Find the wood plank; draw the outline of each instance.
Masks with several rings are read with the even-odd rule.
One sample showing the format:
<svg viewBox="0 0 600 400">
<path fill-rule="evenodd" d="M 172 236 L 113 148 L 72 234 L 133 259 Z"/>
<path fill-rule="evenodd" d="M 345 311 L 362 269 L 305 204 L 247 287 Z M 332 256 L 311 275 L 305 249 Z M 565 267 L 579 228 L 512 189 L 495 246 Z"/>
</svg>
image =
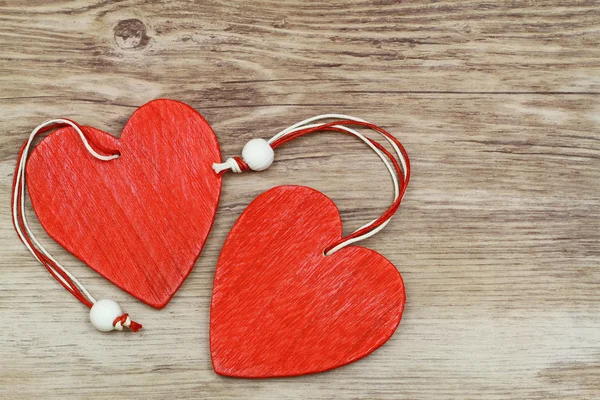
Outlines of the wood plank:
<svg viewBox="0 0 600 400">
<path fill-rule="evenodd" d="M 509 399 L 596 398 L 600 396 L 600 271 L 600 182 L 600 2 L 587 0 L 510 2 L 353 0 L 325 2 L 279 1 L 77 1 L 0 0 L 0 192 L 4 201 L 0 202 L 0 316 L 5 325 L 0 337 L 0 397 L 14 399 L 47 398 L 245 398 L 268 399 L 314 398 L 415 399 L 470 398 Z M 278 184 L 302 184 L 321 190 L 337 202 L 347 233 L 381 213 L 392 198 L 391 187 L 382 165 L 357 141 L 335 133 L 303 138 L 279 148 L 270 171 L 226 177 L 214 228 L 192 274 L 167 308 L 158 312 L 125 295 L 50 240 L 36 222 L 34 228 L 51 252 L 97 296 L 117 299 L 145 328 L 140 334 L 99 335 L 88 322 L 86 312 L 36 263 L 18 240 L 10 221 L 9 198 L 17 150 L 33 127 L 47 118 L 66 117 L 118 134 L 135 108 L 158 96 L 187 102 L 207 118 L 219 138 L 224 156 L 237 155 L 248 138 L 269 137 L 291 123 L 319 113 L 341 112 L 363 117 L 389 129 L 405 144 L 413 164 L 413 178 L 401 210 L 385 230 L 364 243 L 390 259 L 404 276 L 407 292 L 406 312 L 399 329 L 386 345 L 358 363 L 319 375 L 271 380 L 222 379 L 212 371 L 208 343 L 209 306 L 215 265 L 222 244 L 233 223 L 253 197 Z"/>
</svg>

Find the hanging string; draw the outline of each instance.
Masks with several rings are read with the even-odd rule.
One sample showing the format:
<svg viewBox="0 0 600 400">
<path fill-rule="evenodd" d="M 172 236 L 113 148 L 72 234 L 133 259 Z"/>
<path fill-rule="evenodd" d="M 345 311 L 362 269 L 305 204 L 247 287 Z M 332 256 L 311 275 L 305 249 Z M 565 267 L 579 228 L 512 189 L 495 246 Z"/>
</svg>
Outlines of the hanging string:
<svg viewBox="0 0 600 400">
<path fill-rule="evenodd" d="M 22 242 L 33 255 L 63 287 L 90 309 L 97 303 L 94 298 L 77 279 L 64 268 L 59 262 L 55 260 L 36 238 L 28 225 L 25 208 L 26 184 L 26 166 L 29 152 L 33 141 L 38 134 L 59 128 L 69 126 L 73 128 L 78 134 L 87 151 L 98 160 L 107 161 L 119 158 L 119 154 L 103 155 L 94 150 L 80 126 L 76 123 L 67 119 L 55 119 L 44 122 L 34 129 L 20 150 L 13 180 L 12 195 L 12 218 L 14 227 Z M 113 324 L 114 329 L 122 330 L 124 326 L 136 331 L 143 327 L 139 324 L 131 320 L 127 314 L 116 315 Z M 95 147 L 106 153 L 111 153 L 111 151 L 94 142 Z"/>
<path fill-rule="evenodd" d="M 268 167 L 273 158 L 273 150 L 282 145 L 298 137 L 317 132 L 334 131 L 352 135 L 363 141 L 382 159 L 392 178 L 394 186 L 394 200 L 391 206 L 378 218 L 362 226 L 349 235 L 333 243 L 324 250 L 325 255 L 330 255 L 351 244 L 369 238 L 384 228 L 398 209 L 407 188 L 410 177 L 410 164 L 408 156 L 402 144 L 392 135 L 378 126 L 356 117 L 339 114 L 325 114 L 301 121 L 283 130 L 261 145 L 260 142 L 252 143 L 262 139 L 253 139 L 244 147 L 243 158 L 237 157 L 229 158 L 223 163 L 213 164 L 214 171 L 221 174 L 229 170 L 238 173 L 250 170 L 262 170 Z M 396 157 L 376 140 L 368 138 L 357 131 L 349 127 L 354 125 L 367 128 L 383 136 L 394 150 Z M 339 120 L 326 123 L 316 123 L 314 122 L 333 119 Z M 392 162 L 393 168 L 387 160 L 388 159 Z M 265 160 L 270 162 L 261 162 Z"/>
</svg>

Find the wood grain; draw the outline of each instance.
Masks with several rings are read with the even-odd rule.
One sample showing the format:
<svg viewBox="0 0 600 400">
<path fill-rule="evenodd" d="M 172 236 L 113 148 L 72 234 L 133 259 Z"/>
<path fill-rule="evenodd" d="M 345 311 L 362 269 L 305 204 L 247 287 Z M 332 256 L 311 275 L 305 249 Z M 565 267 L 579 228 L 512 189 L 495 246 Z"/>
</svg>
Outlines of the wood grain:
<svg viewBox="0 0 600 400">
<path fill-rule="evenodd" d="M 299 398 L 430 399 L 455 398 L 517 399 L 598 398 L 600 394 L 600 242 L 600 1 L 388 1 L 384 0 L 310 1 L 77 1 L 0 0 L 0 182 L 3 200 L 0 204 L 0 315 L 4 324 L 0 339 L 0 397 L 14 399 L 49 398 L 141 398 L 286 399 Z M 225 156 L 236 155 L 251 137 L 268 137 L 301 118 L 332 111 L 349 113 L 375 122 L 398 136 L 410 154 L 414 173 L 403 206 L 384 231 L 364 243 L 395 263 L 404 277 L 408 299 L 400 328 L 381 349 L 351 365 L 318 375 L 259 381 L 221 378 L 211 370 L 208 333 L 211 286 L 218 254 L 230 227 L 250 201 L 265 190 L 279 184 L 303 184 L 321 191 L 333 199 L 341 210 L 346 234 L 381 213 L 392 199 L 391 185 L 380 162 L 361 143 L 337 134 L 301 138 L 280 149 L 270 171 L 227 177 L 213 229 L 191 275 L 167 307 L 158 312 L 131 298 L 66 253 L 36 226 L 45 245 L 97 296 L 113 298 L 144 324 L 143 334 L 99 335 L 87 321 L 86 310 L 69 296 L 25 250 L 10 225 L 9 194 L 17 151 L 31 129 L 43 120 L 61 116 L 114 133 L 121 131 L 133 109 L 159 96 L 191 103 L 212 124 Z"/>
</svg>

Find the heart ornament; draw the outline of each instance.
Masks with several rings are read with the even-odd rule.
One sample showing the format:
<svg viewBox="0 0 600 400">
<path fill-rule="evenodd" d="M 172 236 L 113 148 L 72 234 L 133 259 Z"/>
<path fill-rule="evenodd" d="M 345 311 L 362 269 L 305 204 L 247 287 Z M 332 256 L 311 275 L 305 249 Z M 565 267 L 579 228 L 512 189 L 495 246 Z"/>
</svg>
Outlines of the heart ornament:
<svg viewBox="0 0 600 400">
<path fill-rule="evenodd" d="M 280 186 L 267 191 L 254 200 L 237 220 L 223 246 L 215 274 L 210 321 L 210 346 L 214 370 L 221 375 L 255 378 L 298 375 L 319 372 L 347 364 L 367 355 L 387 341 L 395 331 L 401 319 L 405 301 L 404 285 L 400 275 L 392 263 L 375 251 L 350 245 L 331 255 L 322 253 L 328 245 L 342 237 L 342 225 L 338 209 L 328 197 L 313 189 L 300 186 Z"/>
<path fill-rule="evenodd" d="M 405 150 L 393 136 L 372 124 L 343 115 L 344 120 L 314 125 L 315 118 L 294 125 L 268 141 L 254 139 L 245 146 L 241 158 L 233 158 L 214 166 L 215 170 L 239 172 L 265 169 L 273 161 L 273 149 L 295 137 L 314 132 L 335 131 L 352 134 L 371 146 L 384 162 L 393 178 L 395 189 L 395 202 L 382 216 L 346 237 L 342 237 L 342 223 L 338 209 L 328 197 L 313 189 L 301 186 L 278 186 L 260 195 L 245 210 L 234 225 L 222 248 L 215 273 L 210 318 L 210 347 L 214 370 L 220 375 L 249 378 L 286 377 L 320 372 L 348 364 L 369 354 L 387 341 L 399 326 L 405 303 L 405 291 L 401 276 L 393 264 L 376 251 L 349 245 L 380 231 L 398 208 L 409 181 L 410 167 Z M 366 126 L 383 134 L 392 144 L 401 163 L 379 143 L 363 136 L 347 126 L 356 124 Z"/>
<path fill-rule="evenodd" d="M 60 128 L 49 135 L 33 150 L 26 165 L 26 180 L 34 210 L 47 233 L 65 248 L 112 283 L 152 307 L 161 308 L 167 304 L 187 277 L 201 251 L 213 223 L 221 191 L 221 178 L 210 166 L 221 159 L 218 142 L 210 126 L 202 116 L 187 104 L 161 98 L 148 103 L 136 110 L 127 123 L 118 139 L 93 127 L 80 127 L 83 135 L 79 135 L 75 125 Z M 99 151 L 121 154 L 118 158 L 107 161 L 93 156 L 81 141 Z"/>
</svg>

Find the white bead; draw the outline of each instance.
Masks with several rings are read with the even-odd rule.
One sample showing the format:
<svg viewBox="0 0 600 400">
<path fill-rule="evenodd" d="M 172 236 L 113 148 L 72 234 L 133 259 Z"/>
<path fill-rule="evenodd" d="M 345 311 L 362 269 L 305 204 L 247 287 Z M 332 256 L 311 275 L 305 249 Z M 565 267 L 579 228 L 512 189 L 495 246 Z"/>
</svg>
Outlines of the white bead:
<svg viewBox="0 0 600 400">
<path fill-rule="evenodd" d="M 121 307 L 115 301 L 108 299 L 101 299 L 93 305 L 90 311 L 90 320 L 93 326 L 100 331 L 105 332 L 111 331 L 115 329 L 113 323 L 115 319 L 123 314 Z"/>
<path fill-rule="evenodd" d="M 272 148 L 266 140 L 260 138 L 256 138 L 249 141 L 244 147 L 242 151 L 242 157 L 243 159 L 253 171 L 262 171 L 268 168 L 272 163 L 274 159 L 274 152 Z"/>
</svg>

